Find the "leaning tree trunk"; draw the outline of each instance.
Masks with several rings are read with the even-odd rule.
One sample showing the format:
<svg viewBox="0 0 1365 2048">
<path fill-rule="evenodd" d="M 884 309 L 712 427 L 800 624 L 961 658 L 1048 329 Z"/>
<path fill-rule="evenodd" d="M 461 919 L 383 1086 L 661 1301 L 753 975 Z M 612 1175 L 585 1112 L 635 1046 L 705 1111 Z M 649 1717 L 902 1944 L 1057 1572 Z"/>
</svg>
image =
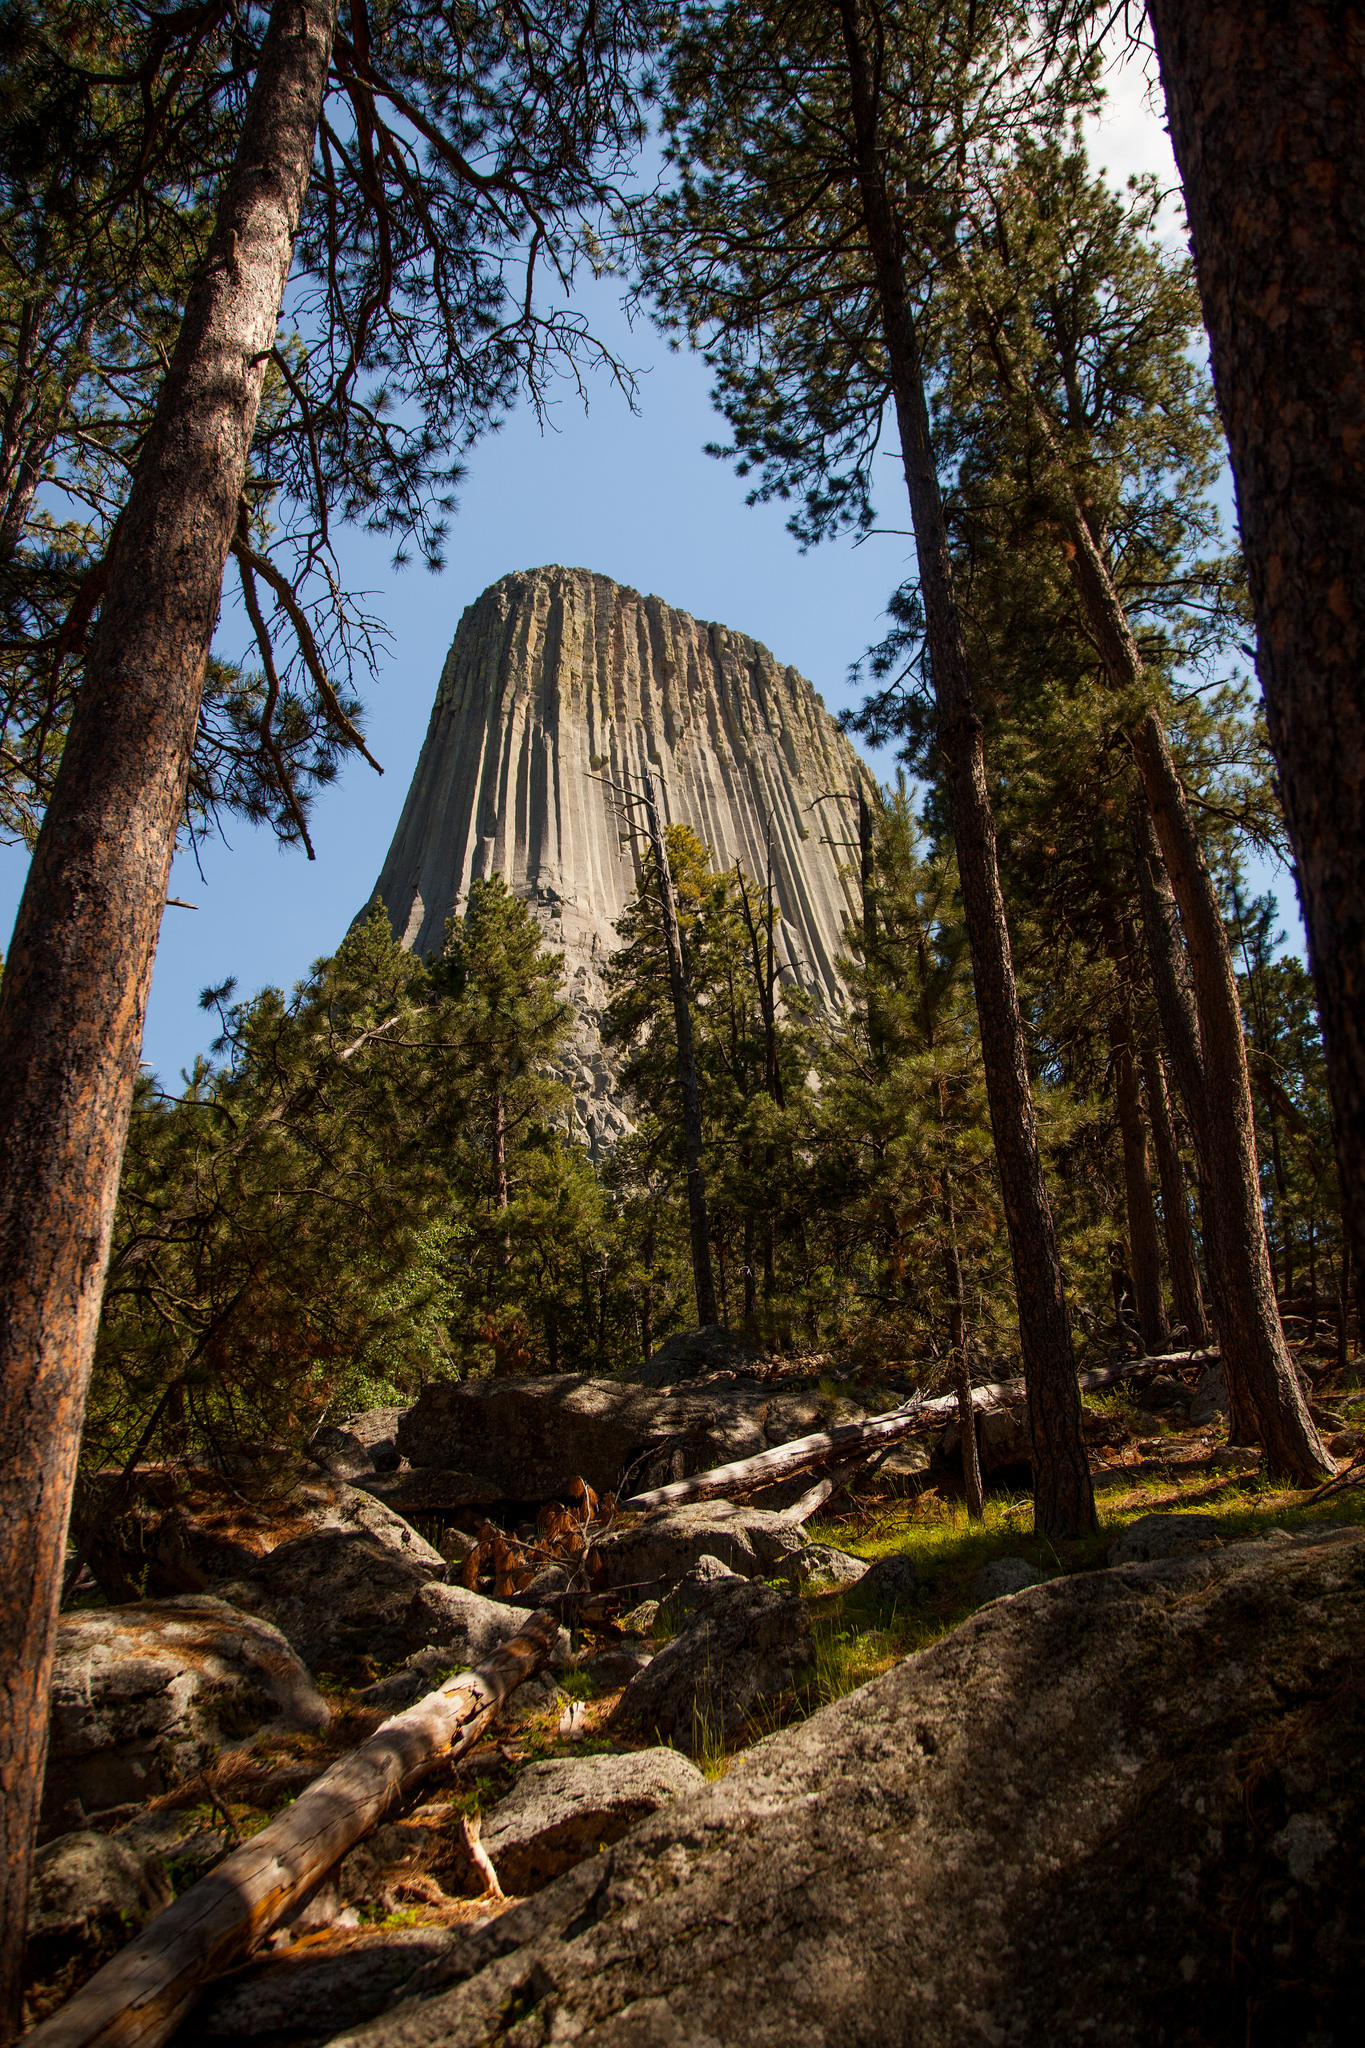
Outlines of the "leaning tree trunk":
<svg viewBox="0 0 1365 2048">
<path fill-rule="evenodd" d="M 1292 5 L 1253 0 L 1149 0 L 1174 150 L 1181 174 L 1218 399 L 1228 439 L 1258 636 L 1258 666 L 1296 864 L 1323 1029 L 1345 1206 L 1358 1268 L 1365 1253 L 1365 775 L 1365 354 L 1361 346 L 1365 226 L 1365 8 L 1338 0 Z"/>
<path fill-rule="evenodd" d="M 1209 1169 L 1209 1117 L 1199 1026 L 1178 915 L 1146 799 L 1139 796 L 1134 805 L 1134 835 L 1143 926 L 1161 1030 L 1185 1112 L 1194 1153 L 1209 1284 L 1219 1332 L 1224 1328 L 1226 1286 L 1218 1229 L 1218 1209 Z M 1254 1420 L 1242 1396 L 1236 1372 L 1228 1378 L 1230 1442 L 1254 1441 Z"/>
<path fill-rule="evenodd" d="M 1157 1161 L 1167 1255 L 1176 1314 L 1192 1347 L 1204 1348 L 1210 1339 L 1184 1179 L 1159 1049 L 1149 1039 L 1142 1047 L 1141 1061 L 1147 1094 L 1149 1120 Z"/>
<path fill-rule="evenodd" d="M 1236 1381 L 1273 1475 L 1314 1482 L 1336 1470 L 1317 1437 L 1285 1344 L 1269 1261 L 1241 1010 L 1232 956 L 1214 887 L 1161 721 L 1152 708 L 1138 715 L 1129 736 L 1179 915 L 1198 1021 L 1206 1117 L 1203 1143 L 1221 1265 L 1220 1336 L 1229 1391 Z M 1114 690 L 1133 702 L 1144 689 L 1144 666 L 1104 555 L 1078 505 L 1068 521 L 1069 565 L 1107 675 Z"/>
<path fill-rule="evenodd" d="M 1042 1534 L 1073 1537 L 1097 1526 L 1056 1232 L 1043 1177 L 1024 1035 L 997 862 L 995 830 L 986 777 L 983 728 L 974 700 L 930 435 L 919 345 L 901 257 L 901 240 L 885 181 L 879 136 L 877 94 L 859 0 L 840 0 L 856 145 L 856 173 L 878 297 L 915 537 L 938 719 L 936 737 L 944 765 L 973 974 L 986 1084 L 1016 1284 L 1022 1358 L 1029 1389 L 1036 1527 Z"/>
<path fill-rule="evenodd" d="M 652 776 L 645 770 L 644 782 L 646 816 L 655 862 L 676 1035 L 676 1062 L 681 1100 L 687 1179 L 691 1249 L 698 1322 L 703 1326 L 717 1323 L 718 1311 L 712 1267 L 703 1152 L 703 1124 L 692 1028 L 690 991 L 665 837 L 657 805 Z"/>
<path fill-rule="evenodd" d="M 338 0 L 276 0 L 235 160 L 221 197 L 207 260 L 188 297 L 180 333 L 119 527 L 101 610 L 63 756 L 22 899 L 0 999 L 0 1658 L 7 1672 L 0 1736 L 0 2016 L 16 2022 L 32 1839 L 43 1770 L 54 1625 L 74 1468 L 150 975 L 199 712 L 202 685 L 267 360 L 272 347 L 308 179 Z"/>
<path fill-rule="evenodd" d="M 1163 1297 L 1160 1249 L 1137 1070 L 1133 1052 L 1131 1028 L 1126 1008 L 1118 1007 L 1110 1017 L 1110 1041 L 1116 1102 L 1124 1162 L 1126 1206 L 1134 1294 L 1143 1349 L 1148 1354 L 1164 1352 L 1170 1344 Z"/>
</svg>

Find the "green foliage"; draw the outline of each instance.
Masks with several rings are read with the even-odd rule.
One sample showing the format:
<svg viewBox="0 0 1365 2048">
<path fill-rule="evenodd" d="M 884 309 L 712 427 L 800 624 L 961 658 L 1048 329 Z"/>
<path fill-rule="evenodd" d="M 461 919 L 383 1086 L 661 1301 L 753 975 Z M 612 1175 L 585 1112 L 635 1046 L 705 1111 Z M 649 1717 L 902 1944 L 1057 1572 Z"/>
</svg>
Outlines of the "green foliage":
<svg viewBox="0 0 1365 2048">
<path fill-rule="evenodd" d="M 561 292 L 537 289 L 547 270 L 566 287 L 580 263 L 601 264 L 597 224 L 644 135 L 640 109 L 659 16 L 644 0 L 614 0 L 589 12 L 551 0 L 508 10 L 459 0 L 359 0 L 343 6 L 278 342 L 267 367 L 233 553 L 244 612 L 230 605 L 224 626 L 240 635 L 240 659 L 212 663 L 190 794 L 190 829 L 227 810 L 270 823 L 285 841 L 306 842 L 309 800 L 361 741 L 353 676 L 371 666 L 380 627 L 346 590 L 332 530 L 341 521 L 393 536 L 400 564 L 414 551 L 437 569 L 468 450 L 525 392 L 539 405 L 554 374 L 599 365 L 630 381 Z M 57 766 L 115 528 L 233 156 L 271 10 L 264 0 L 164 8 L 136 0 L 4 0 L 0 27 L 0 833 L 33 840 Z"/>
<path fill-rule="evenodd" d="M 179 1098 L 141 1082 L 133 1115 L 87 1431 L 87 1455 L 109 1455 L 159 1409 L 161 1440 L 222 1450 L 251 1437 L 298 1439 L 322 1417 L 409 1393 L 421 1380 L 484 1362 L 542 1277 L 537 1255 L 548 1229 L 570 1259 L 598 1220 L 562 1198 L 584 1170 L 579 1155 L 547 1121 L 564 1096 L 546 1070 L 562 1045 L 569 1014 L 554 992 L 558 963 L 540 954 L 534 919 L 500 884 L 477 884 L 444 959 L 425 964 L 396 945 L 378 908 L 290 996 L 269 989 L 249 1003 L 233 1002 L 230 984 L 205 996 L 221 1015 L 220 1064 L 199 1061 Z M 497 1093 L 506 1106 L 501 1167 L 494 1158 L 488 1103 Z M 510 1200 L 498 1206 L 499 1173 Z"/>
</svg>

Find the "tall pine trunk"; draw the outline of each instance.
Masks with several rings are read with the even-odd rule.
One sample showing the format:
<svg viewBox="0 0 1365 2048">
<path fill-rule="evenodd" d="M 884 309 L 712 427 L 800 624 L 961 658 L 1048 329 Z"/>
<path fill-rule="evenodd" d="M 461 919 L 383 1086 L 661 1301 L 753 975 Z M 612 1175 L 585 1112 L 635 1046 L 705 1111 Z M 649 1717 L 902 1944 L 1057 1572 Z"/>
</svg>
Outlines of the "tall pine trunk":
<svg viewBox="0 0 1365 2048">
<path fill-rule="evenodd" d="M 179 336 L 120 523 L 98 621 L 57 779 L 23 896 L 0 999 L 0 1657 L 8 1674 L 0 1723 L 0 2012 L 15 2023 L 34 1825 L 43 1772 L 54 1625 L 72 1483 L 149 982 L 230 541 L 236 526 L 254 423 L 306 189 L 337 15 L 337 0 L 276 0 L 235 160 L 222 194 L 207 260 L 189 295 Z"/>
<path fill-rule="evenodd" d="M 1126 1207 L 1133 1290 L 1143 1348 L 1150 1356 L 1168 1349 L 1169 1337 L 1163 1297 L 1160 1249 L 1136 1061 L 1133 1054 L 1132 1035 L 1126 1008 L 1118 1007 L 1111 1015 L 1110 1040 L 1116 1103 L 1124 1162 Z"/>
<path fill-rule="evenodd" d="M 1205 1109 L 1204 1160 L 1222 1270 L 1219 1316 L 1225 1374 L 1266 1453 L 1271 1474 L 1313 1483 L 1336 1470 L 1317 1437 L 1283 1338 L 1267 1246 L 1251 1094 L 1240 1003 L 1231 951 L 1215 890 L 1161 721 L 1150 707 L 1137 718 L 1129 737 L 1180 919 L 1198 1023 Z M 1145 678 L 1140 655 L 1105 557 L 1078 505 L 1069 523 L 1071 572 L 1112 688 L 1131 699 L 1141 692 Z"/>
<path fill-rule="evenodd" d="M 1182 180 L 1218 400 L 1226 429 L 1257 629 L 1258 666 L 1296 866 L 1323 1029 L 1345 1206 L 1358 1269 L 1365 1251 L 1365 775 L 1365 355 L 1360 344 L 1365 267 L 1365 9 L 1336 0 L 1291 5 L 1252 0 L 1149 0 L 1172 141 Z"/>
<path fill-rule="evenodd" d="M 1141 1059 L 1161 1195 L 1163 1225 L 1175 1312 L 1191 1348 L 1204 1348 L 1210 1336 L 1185 1185 L 1159 1048 L 1149 1040 L 1142 1046 Z"/>
<path fill-rule="evenodd" d="M 879 135 L 878 91 L 858 0 L 841 0 L 841 17 L 850 83 L 859 192 L 875 278 L 913 524 L 938 718 L 936 735 L 944 766 L 973 973 L 988 1099 L 1012 1256 L 1031 1429 L 1036 1529 L 1046 1535 L 1072 1537 L 1096 1527 L 1066 1299 L 1054 1224 L 1044 1182 L 1027 1059 L 996 853 L 995 829 L 986 776 L 983 729 L 972 688 L 931 441 L 919 346 L 901 258 L 899 232 L 886 186 Z"/>
<path fill-rule="evenodd" d="M 676 1061 L 683 1119 L 691 1248 L 698 1322 L 704 1326 L 717 1323 L 718 1311 L 712 1267 L 703 1152 L 703 1125 L 691 1019 L 691 997 L 665 837 L 657 805 L 652 776 L 645 770 L 644 783 L 646 818 L 655 862 L 676 1035 Z"/>
</svg>

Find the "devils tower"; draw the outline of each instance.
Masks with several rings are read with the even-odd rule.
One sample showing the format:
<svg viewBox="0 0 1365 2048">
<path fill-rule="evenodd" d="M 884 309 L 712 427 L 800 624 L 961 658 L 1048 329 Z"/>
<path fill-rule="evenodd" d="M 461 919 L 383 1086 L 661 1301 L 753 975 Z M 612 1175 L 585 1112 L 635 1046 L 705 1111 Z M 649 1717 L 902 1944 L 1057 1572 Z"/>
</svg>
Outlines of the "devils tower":
<svg viewBox="0 0 1365 2048">
<path fill-rule="evenodd" d="M 472 879 L 497 873 L 532 906 L 550 942 L 564 950 L 566 991 L 582 1018 L 570 1074 L 586 1135 L 596 1149 L 626 1125 L 597 1031 L 604 998 L 602 967 L 617 943 L 613 928 L 638 880 L 642 847 L 608 784 L 635 786 L 648 762 L 668 822 L 685 822 L 711 847 L 717 872 L 740 862 L 755 879 L 765 874 L 770 833 L 781 976 L 834 1012 L 845 1000 L 838 968 L 845 920 L 857 911 L 850 865 L 856 862 L 857 792 L 872 780 L 810 683 L 746 635 L 694 618 L 592 572 L 555 566 L 505 575 L 464 611 L 445 663 L 426 738 L 399 824 L 374 892 L 403 943 L 426 954 L 440 949 L 448 919 L 464 906 Z"/>
</svg>

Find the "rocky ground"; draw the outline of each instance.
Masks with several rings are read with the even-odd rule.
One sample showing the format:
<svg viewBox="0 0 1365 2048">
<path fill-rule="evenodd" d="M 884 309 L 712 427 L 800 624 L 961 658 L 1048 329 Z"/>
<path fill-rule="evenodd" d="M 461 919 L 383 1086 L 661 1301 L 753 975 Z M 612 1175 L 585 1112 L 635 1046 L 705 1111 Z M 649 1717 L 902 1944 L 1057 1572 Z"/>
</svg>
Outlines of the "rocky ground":
<svg viewBox="0 0 1365 2048">
<path fill-rule="evenodd" d="M 773 1496 L 623 1516 L 611 1498 L 895 1402 L 895 1384 L 857 1386 L 816 1365 L 721 1370 L 709 1355 L 651 1390 L 576 1380 L 476 1383 L 330 1431 L 308 1466 L 263 1456 L 231 1475 L 154 1470 L 123 1500 L 108 1482 L 88 1495 L 90 1570 L 62 1627 L 30 1945 L 30 2016 L 50 2013 L 136 1930 L 389 1716 L 515 1634 L 533 1605 L 564 1623 L 549 1669 L 519 1689 L 492 1733 L 362 1841 L 245 1969 L 209 1988 L 178 2038 L 285 2048 L 315 2043 L 530 2042 L 1254 2042 L 1342 2043 L 1358 1996 L 1365 1492 L 1351 1482 L 1365 1395 L 1321 1365 L 1314 1400 L 1343 1464 L 1340 1487 L 1321 1501 L 1266 1485 L 1249 1454 L 1223 1441 L 1217 1372 L 1162 1373 L 1087 1399 L 1086 1422 L 1104 1526 L 1099 1537 L 1058 1547 L 1034 1538 L 1017 1417 L 985 1418 L 982 1449 L 992 1490 L 983 1526 L 964 1518 L 954 1432 L 910 1443 L 809 1512 L 809 1478 Z"/>
</svg>

